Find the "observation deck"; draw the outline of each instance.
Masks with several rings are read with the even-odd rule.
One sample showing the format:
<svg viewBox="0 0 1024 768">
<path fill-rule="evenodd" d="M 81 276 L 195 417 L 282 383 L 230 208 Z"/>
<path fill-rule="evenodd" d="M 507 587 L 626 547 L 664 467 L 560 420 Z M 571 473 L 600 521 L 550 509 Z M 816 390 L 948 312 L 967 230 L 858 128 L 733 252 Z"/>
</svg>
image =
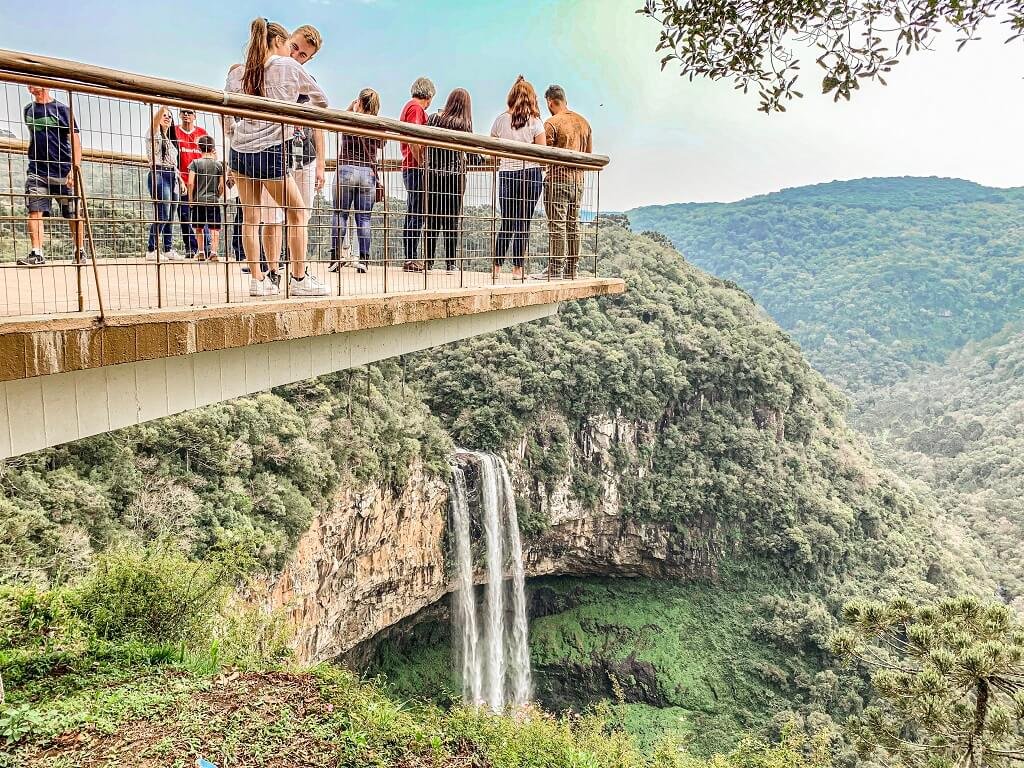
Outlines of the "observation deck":
<svg viewBox="0 0 1024 768">
<path fill-rule="evenodd" d="M 0 459 L 312 377 L 424 349 L 553 315 L 560 303 L 623 292 L 623 280 L 600 276 L 599 179 L 607 158 L 399 122 L 391 119 L 252 97 L 56 59 L 0 50 L 0 327 Z M 228 156 L 227 119 L 256 119 L 279 124 L 284 137 L 296 127 L 323 133 L 325 185 L 303 209 L 308 219 L 304 268 L 326 287 L 324 296 L 296 296 L 285 277 L 278 296 L 252 297 L 233 228 L 243 204 L 226 198 L 221 206 L 224 222 L 214 261 L 168 259 L 160 247 L 168 214 L 154 205 L 146 135 L 160 106 L 195 111 L 195 123 L 214 139 L 219 160 Z M 45 265 L 30 267 L 17 265 L 30 251 L 26 188 L 28 135 L 21 112 L 33 100 L 25 86 L 43 87 L 68 109 L 80 132 L 82 160 L 74 191 L 78 206 L 73 222 L 84 234 L 85 260 L 75 261 L 71 226 L 57 215 L 44 218 Z M 465 192 L 459 208 L 455 251 L 446 253 L 442 232 L 432 268 L 407 272 L 407 210 L 398 143 L 466 152 Z M 573 267 L 549 258 L 551 241 L 543 197 L 518 219 L 502 196 L 499 161 L 503 158 L 540 166 L 549 175 L 545 194 L 567 171 L 584 180 L 578 215 L 579 259 Z M 369 213 L 369 251 L 360 254 L 354 210 L 342 211 L 337 159 L 342 134 L 378 140 L 382 148 L 376 174 L 383 191 Z M 512 278 L 508 262 L 497 277 L 492 273 L 503 227 L 521 232 L 523 277 Z M 179 201 L 174 202 L 172 249 L 184 257 L 189 249 Z M 262 237 L 285 212 L 249 205 L 258 210 Z M 300 262 L 281 247 L 281 275 Z M 158 236 L 156 258 L 148 258 L 150 229 Z M 200 229 L 193 247 L 214 253 Z M 419 261 L 425 259 L 426 235 L 416 235 Z M 425 188 L 426 201 L 449 193 Z M 283 225 L 279 243 L 294 230 Z M 269 266 L 263 247 L 259 270 Z M 428 218 L 424 231 L 439 228 Z"/>
</svg>

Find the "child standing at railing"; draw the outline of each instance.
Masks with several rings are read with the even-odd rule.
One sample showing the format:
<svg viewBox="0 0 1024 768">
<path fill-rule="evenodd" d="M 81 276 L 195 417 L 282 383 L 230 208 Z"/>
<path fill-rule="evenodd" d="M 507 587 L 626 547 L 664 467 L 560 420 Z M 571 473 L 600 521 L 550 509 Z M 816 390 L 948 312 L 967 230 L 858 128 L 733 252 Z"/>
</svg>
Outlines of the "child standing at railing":
<svg viewBox="0 0 1024 768">
<path fill-rule="evenodd" d="M 204 135 L 198 139 L 198 147 L 203 153 L 201 158 L 192 161 L 188 168 L 188 192 L 191 203 L 192 224 L 198 229 L 202 227 L 205 243 L 207 231 L 209 234 L 211 247 L 209 253 L 199 251 L 198 260 L 218 261 L 218 244 L 222 218 L 221 208 L 224 191 L 224 164 L 216 159 L 215 143 L 212 137 Z"/>
</svg>

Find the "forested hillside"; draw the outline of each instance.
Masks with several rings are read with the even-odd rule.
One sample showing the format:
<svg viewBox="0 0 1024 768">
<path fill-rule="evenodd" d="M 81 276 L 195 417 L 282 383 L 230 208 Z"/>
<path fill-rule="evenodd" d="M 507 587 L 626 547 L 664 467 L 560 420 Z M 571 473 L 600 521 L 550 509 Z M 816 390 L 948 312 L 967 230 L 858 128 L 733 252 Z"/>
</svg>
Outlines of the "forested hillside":
<svg viewBox="0 0 1024 768">
<path fill-rule="evenodd" d="M 419 356 L 409 375 L 457 443 L 501 449 L 523 439 L 535 486 L 520 501 L 534 527 L 538 501 L 570 463 L 574 493 L 585 499 L 601 473 L 614 471 L 626 489 L 622 503 L 631 515 L 675 523 L 681 534 L 726 552 L 719 582 L 684 586 L 662 584 L 546 583 L 545 617 L 535 624 L 532 642 L 541 700 L 551 706 L 583 707 L 599 699 L 621 697 L 615 716 L 649 745 L 667 732 L 685 739 L 699 752 L 727 749 L 740 731 L 773 732 L 793 718 L 819 733 L 864 705 L 867 692 L 860 675 L 834 667 L 826 646 L 842 601 L 865 592 L 923 594 L 983 585 L 971 536 L 962 537 L 890 475 L 876 468 L 861 440 L 844 425 L 842 401 L 743 292 L 694 268 L 656 239 L 608 229 L 603 234 L 610 264 L 631 287 L 623 297 L 566 306 L 556 322 L 524 326 Z M 386 645 L 379 667 L 403 696 L 457 697 L 457 687 L 449 672 L 449 646 L 442 627 L 425 632 L 427 645 Z M 608 414 L 639 427 L 634 432 L 651 438 L 617 448 L 613 468 L 578 461 L 582 425 Z"/>
<path fill-rule="evenodd" d="M 1000 572 L 1007 594 L 1024 613 L 1024 370 L 1024 334 L 1018 325 L 984 342 L 968 345 L 940 365 L 932 366 L 896 385 L 866 391 L 858 398 L 856 419 L 900 471 L 924 481 L 953 517 L 963 518 L 991 546 L 994 558 L 988 562 L 993 572 Z"/>
<path fill-rule="evenodd" d="M 656 206 L 630 212 L 634 229 L 653 229 L 672 238 L 686 259 L 736 282 L 755 297 L 801 345 L 813 364 L 841 387 L 852 401 L 851 421 L 868 432 L 877 453 L 902 474 L 919 481 L 918 492 L 935 499 L 968 529 L 951 536 L 980 535 L 991 548 L 984 561 L 999 578 L 1007 598 L 1019 597 L 1024 571 L 1018 555 L 1024 518 L 1024 473 L 1018 463 L 1024 426 L 1024 369 L 1020 364 L 1019 324 L 1024 302 L 1024 189 L 996 190 L 959 180 L 904 178 L 838 182 L 788 190 L 731 204 Z"/>
<path fill-rule="evenodd" d="M 17 735 L 29 755 L 42 755 L 64 725 L 101 715 L 104 732 L 116 731 L 151 700 L 158 711 L 190 712 L 189 728 L 201 728 L 210 701 L 201 682 L 152 691 L 153 699 L 112 702 L 91 692 L 123 683 L 90 683 L 98 653 L 116 662 L 112 677 L 123 682 L 133 665 L 192 659 L 188 675 L 216 674 L 220 660 L 263 659 L 265 638 L 237 630 L 213 632 L 218 603 L 190 633 L 125 618 L 119 605 L 148 613 L 149 599 L 171 600 L 182 575 L 213 567 L 232 574 L 272 572 L 286 560 L 310 517 L 342 487 L 402 485 L 414 464 L 443 477 L 452 444 L 510 453 L 524 445 L 527 482 L 519 500 L 526 533 L 545 529 L 543 497 L 569 474 L 571 494 L 585 506 L 596 506 L 599 478 L 614 472 L 621 495 L 621 514 L 664 523 L 718 558 L 718 581 L 688 585 L 538 584 L 553 594 L 533 637 L 533 659 L 545 678 L 542 702 L 586 706 L 608 696 L 606 674 L 640 651 L 650 686 L 621 681 L 621 707 L 611 716 L 652 748 L 665 732 L 683 736 L 696 754 L 729 749 L 746 733 L 780 735 L 779 722 L 792 718 L 816 733 L 863 706 L 869 691 L 861 671 L 837 668 L 825 646 L 843 601 L 860 594 L 930 598 L 956 590 L 994 590 L 982 567 L 947 544 L 949 527 L 937 506 L 922 502 L 876 464 L 860 438 L 844 425 L 843 401 L 744 292 L 685 263 L 671 247 L 621 228 L 602 231 L 603 270 L 625 277 L 630 290 L 622 296 L 565 305 L 557 317 L 420 354 L 403 367 L 397 362 L 332 376 L 189 413 L 8 462 L 2 467 L 3 582 L 58 587 L 57 591 L 16 591 L 0 609 L 25 620 L 0 658 L 14 704 L 42 719 Z M 411 690 L 436 695 L 452 682 L 442 648 L 405 648 L 387 671 Z M 583 462 L 579 444 L 588 422 L 609 419 L 635 426 L 632 439 L 613 446 L 611 465 Z M 465 727 L 463 741 L 439 740 L 436 753 L 481 754 L 495 765 L 524 765 L 486 751 L 487 722 Z M 116 545 L 157 542 L 175 555 L 116 556 L 95 568 L 96 556 Z M 362 712 L 359 741 L 340 746 L 362 755 L 382 742 L 383 725 Z M 600 685 L 580 684 L 571 703 L 557 692 L 558 678 L 576 665 Z M 427 750 L 435 731 L 409 722 L 404 744 Z M 130 574 L 135 562 L 156 573 L 154 585 Z M 52 691 L 74 689 L 74 717 Z M 616 765 L 610 753 L 570 765 Z M 335 700 L 349 695 L 340 683 L 320 689 Z"/>
<path fill-rule="evenodd" d="M 993 190 L 964 180 L 931 178 L 887 178 L 837 182 L 787 190 L 728 204 L 685 204 L 644 207 L 628 212 L 635 231 L 655 230 L 668 236 L 687 259 L 721 278 L 733 280 L 754 297 L 796 339 L 815 367 L 850 394 L 867 385 L 886 384 L 901 380 L 924 363 L 938 362 L 970 341 L 983 341 L 1020 315 L 1024 303 L 1024 190 Z"/>
</svg>

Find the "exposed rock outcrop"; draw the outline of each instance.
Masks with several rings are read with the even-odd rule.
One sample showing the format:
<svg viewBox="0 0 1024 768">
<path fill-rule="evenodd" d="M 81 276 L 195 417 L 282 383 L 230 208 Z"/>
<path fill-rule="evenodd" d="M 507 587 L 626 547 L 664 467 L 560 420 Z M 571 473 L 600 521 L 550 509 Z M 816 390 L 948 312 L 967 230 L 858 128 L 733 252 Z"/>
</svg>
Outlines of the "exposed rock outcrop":
<svg viewBox="0 0 1024 768">
<path fill-rule="evenodd" d="M 312 662 L 340 657 L 397 623 L 414 615 L 443 598 L 453 587 L 446 563 L 447 488 L 443 481 L 416 470 L 400 494 L 347 490 L 337 497 L 329 510 L 316 518 L 284 571 L 267 588 L 266 606 L 287 611 L 294 623 L 296 652 L 303 661 Z M 601 575 L 660 578 L 688 578 L 713 575 L 720 554 L 694 539 L 694 530 L 628 518 L 620 510 L 616 475 L 609 471 L 596 509 L 585 509 L 570 493 L 568 476 L 544 499 L 544 512 L 550 524 L 542 534 L 523 543 L 527 577 L 554 575 Z M 647 426 L 609 421 L 594 423 L 577 435 L 573 460 L 611 464 L 608 455 L 612 443 L 645 439 Z M 512 460 L 517 487 L 525 479 Z"/>
</svg>

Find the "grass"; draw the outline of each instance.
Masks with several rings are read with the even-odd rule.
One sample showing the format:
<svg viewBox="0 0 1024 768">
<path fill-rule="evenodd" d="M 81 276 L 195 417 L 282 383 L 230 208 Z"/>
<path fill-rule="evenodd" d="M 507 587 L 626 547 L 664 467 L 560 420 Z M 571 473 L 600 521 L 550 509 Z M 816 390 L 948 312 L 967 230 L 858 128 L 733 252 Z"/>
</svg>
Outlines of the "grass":
<svg viewBox="0 0 1024 768">
<path fill-rule="evenodd" d="M 645 764 L 631 740 L 594 718 L 559 718 L 536 711 L 512 718 L 458 707 L 444 711 L 428 704 L 402 705 L 377 686 L 329 665 L 310 670 L 208 671 L 201 665 L 160 657 L 160 663 L 146 665 L 135 653 L 111 655 L 51 670 L 14 688 L 7 704 L 0 708 L 0 766 L 44 768 L 115 766 L 191 768 L 200 756 L 220 767 L 257 766 L 299 768 L 330 765 L 356 768 L 488 766 L 492 768 L 522 767 L 637 768 Z"/>
<path fill-rule="evenodd" d="M 730 751 L 746 733 L 767 733 L 778 713 L 794 709 L 794 692 L 785 682 L 814 675 L 813 662 L 755 637 L 750 629 L 758 617 L 759 598 L 792 587 L 771 581 L 726 574 L 719 584 L 602 579 L 546 579 L 530 582 L 531 592 L 543 591 L 546 603 L 560 607 L 556 613 L 534 619 L 529 630 L 537 699 L 547 708 L 586 711 L 604 701 L 613 701 L 612 720 L 634 736 L 646 753 L 667 737 L 686 743 L 695 755 Z M 398 651 L 393 647 L 383 648 L 376 666 L 394 694 L 405 697 L 428 696 L 441 704 L 458 693 L 447 643 Z"/>
</svg>

